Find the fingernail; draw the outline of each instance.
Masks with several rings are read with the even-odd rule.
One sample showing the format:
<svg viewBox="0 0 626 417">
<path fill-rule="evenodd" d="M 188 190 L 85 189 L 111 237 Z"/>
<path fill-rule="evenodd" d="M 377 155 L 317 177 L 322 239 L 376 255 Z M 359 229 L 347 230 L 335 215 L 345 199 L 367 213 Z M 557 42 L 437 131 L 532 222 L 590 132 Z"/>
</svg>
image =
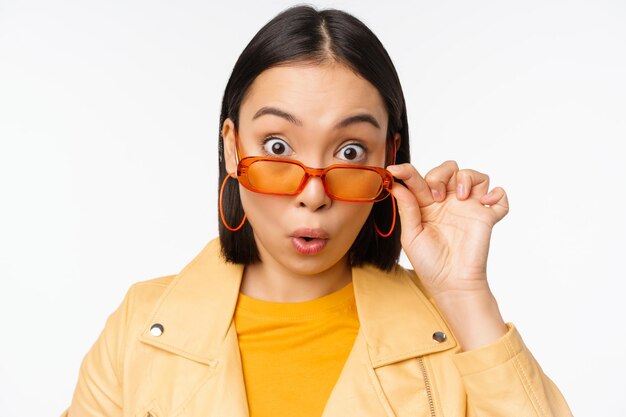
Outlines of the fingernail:
<svg viewBox="0 0 626 417">
<path fill-rule="evenodd" d="M 441 196 L 441 194 L 438 189 L 433 189 L 432 192 L 433 197 L 436 201 L 440 200 Z"/>
<path fill-rule="evenodd" d="M 465 188 L 463 184 L 458 184 L 457 189 L 457 195 L 463 197 L 464 197 L 465 192 Z"/>
</svg>

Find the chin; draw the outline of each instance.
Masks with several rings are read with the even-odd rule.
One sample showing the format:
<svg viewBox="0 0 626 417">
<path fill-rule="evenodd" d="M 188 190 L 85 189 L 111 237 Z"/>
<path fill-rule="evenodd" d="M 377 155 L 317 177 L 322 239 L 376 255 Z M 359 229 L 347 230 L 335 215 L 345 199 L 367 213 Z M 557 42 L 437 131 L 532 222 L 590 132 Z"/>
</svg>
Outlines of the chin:
<svg viewBox="0 0 626 417">
<path fill-rule="evenodd" d="M 294 273 L 301 275 L 314 275 L 322 273 L 342 264 L 346 258 L 346 254 L 337 259 L 333 256 L 328 256 L 331 254 L 325 254 L 321 253 L 316 255 L 301 255 L 297 253 L 291 258 L 289 263 L 283 263 L 283 266 Z"/>
</svg>

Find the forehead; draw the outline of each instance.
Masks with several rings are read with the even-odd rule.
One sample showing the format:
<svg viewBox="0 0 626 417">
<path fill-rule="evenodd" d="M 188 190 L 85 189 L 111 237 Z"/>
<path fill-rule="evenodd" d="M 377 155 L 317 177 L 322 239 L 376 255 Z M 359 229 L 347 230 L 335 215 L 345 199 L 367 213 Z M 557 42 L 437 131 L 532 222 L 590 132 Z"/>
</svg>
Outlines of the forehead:
<svg viewBox="0 0 626 417">
<path fill-rule="evenodd" d="M 339 119 L 356 112 L 370 112 L 377 120 L 385 132 L 387 123 L 387 113 L 381 95 L 371 83 L 344 65 L 336 63 L 318 65 L 300 63 L 269 68 L 259 74 L 247 92 L 240 109 L 240 120 L 251 120 L 256 111 L 265 106 L 275 106 L 294 114 L 302 121 L 305 127 L 309 126 L 322 127 L 330 125 Z"/>
</svg>

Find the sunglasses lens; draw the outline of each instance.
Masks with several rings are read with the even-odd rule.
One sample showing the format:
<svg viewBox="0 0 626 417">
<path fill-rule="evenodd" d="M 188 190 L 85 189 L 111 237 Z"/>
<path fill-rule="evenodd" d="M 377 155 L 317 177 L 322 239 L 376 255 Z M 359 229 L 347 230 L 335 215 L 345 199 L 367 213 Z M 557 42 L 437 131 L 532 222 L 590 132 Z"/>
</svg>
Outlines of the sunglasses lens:
<svg viewBox="0 0 626 417">
<path fill-rule="evenodd" d="M 332 198 L 354 201 L 378 201 L 387 197 L 389 193 L 383 184 L 388 181 L 379 173 L 375 170 L 364 167 L 355 168 L 349 167 L 335 167 L 326 171 L 324 178 L 326 189 Z M 275 160 L 258 160 L 250 162 L 240 180 L 247 188 L 263 193 L 283 195 L 296 195 L 306 175 L 305 169 L 296 163 L 285 161 L 279 161 Z"/>
<path fill-rule="evenodd" d="M 340 168 L 335 168 L 328 171 L 326 175 L 326 181 L 329 192 L 334 196 L 341 199 L 369 201 L 375 198 L 380 194 L 383 189 L 383 179 L 376 171 L 364 169 Z"/>
<path fill-rule="evenodd" d="M 247 174 L 249 184 L 258 191 L 269 193 L 286 194 L 295 193 L 303 179 L 304 171 L 300 166 L 292 163 L 276 161 L 256 161 L 249 166 Z"/>
</svg>

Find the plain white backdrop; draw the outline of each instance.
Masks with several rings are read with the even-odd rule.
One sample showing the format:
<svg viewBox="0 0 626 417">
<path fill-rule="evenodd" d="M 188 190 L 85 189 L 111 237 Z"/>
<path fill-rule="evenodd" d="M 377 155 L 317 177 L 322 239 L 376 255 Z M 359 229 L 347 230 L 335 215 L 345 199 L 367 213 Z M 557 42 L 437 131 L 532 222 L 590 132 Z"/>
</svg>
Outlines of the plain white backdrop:
<svg viewBox="0 0 626 417">
<path fill-rule="evenodd" d="M 0 416 L 56 416 L 69 405 L 82 359 L 133 282 L 179 272 L 217 232 L 217 143 L 221 97 L 235 60 L 255 32 L 269 19 L 293 2 L 228 1 L 217 4 L 206 1 L 0 1 Z M 489 262 L 490 282 L 506 321 L 513 321 L 545 371 L 560 387 L 576 416 L 626 416 L 624 360 L 626 193 L 626 3 L 622 1 L 453 1 L 318 1 L 316 6 L 342 8 L 362 19 L 380 38 L 397 66 L 407 100 L 413 162 L 423 174 L 447 159 L 486 173 L 509 194 L 511 212 L 494 230 Z"/>
</svg>

